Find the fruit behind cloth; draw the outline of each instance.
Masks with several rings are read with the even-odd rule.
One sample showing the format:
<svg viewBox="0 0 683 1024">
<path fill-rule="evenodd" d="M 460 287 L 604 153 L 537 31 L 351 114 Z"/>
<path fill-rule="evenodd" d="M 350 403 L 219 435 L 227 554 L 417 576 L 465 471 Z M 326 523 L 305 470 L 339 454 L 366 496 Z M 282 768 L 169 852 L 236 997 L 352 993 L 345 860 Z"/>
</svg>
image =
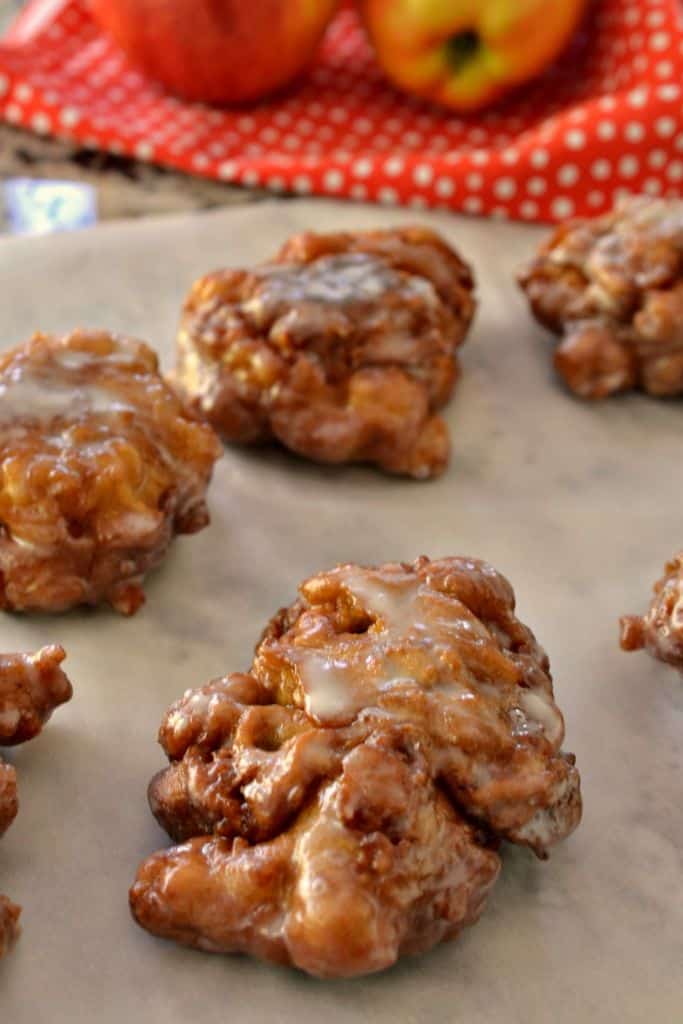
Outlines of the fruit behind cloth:
<svg viewBox="0 0 683 1024">
<path fill-rule="evenodd" d="M 308 66 L 335 10 L 337 0 L 90 0 L 93 15 L 124 51 L 130 60 L 149 76 L 165 85 L 171 92 L 190 100 L 221 104 L 237 103 L 256 100 L 287 85 Z"/>
<path fill-rule="evenodd" d="M 542 72 L 562 51 L 574 32 L 588 4 L 588 0 L 359 0 L 360 10 L 380 64 L 394 84 L 414 94 L 463 112 L 479 109 Z"/>
</svg>

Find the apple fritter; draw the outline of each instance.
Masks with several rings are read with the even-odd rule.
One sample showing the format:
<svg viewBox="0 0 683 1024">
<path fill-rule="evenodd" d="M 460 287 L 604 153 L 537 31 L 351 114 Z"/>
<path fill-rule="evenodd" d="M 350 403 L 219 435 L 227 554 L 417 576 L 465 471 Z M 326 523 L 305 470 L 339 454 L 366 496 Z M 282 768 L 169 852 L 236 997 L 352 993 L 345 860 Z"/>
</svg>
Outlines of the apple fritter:
<svg viewBox="0 0 683 1024">
<path fill-rule="evenodd" d="M 168 710 L 159 737 L 171 764 L 150 783 L 150 805 L 159 822 L 179 845 L 156 854 L 142 865 L 131 891 L 131 907 L 138 922 L 155 934 L 213 951 L 250 953 L 327 977 L 363 974 L 387 967 L 403 954 L 426 950 L 476 920 L 501 866 L 496 850 L 502 838 L 532 848 L 540 858 L 578 825 L 581 812 L 579 778 L 572 755 L 563 753 L 564 719 L 555 704 L 547 657 L 529 629 L 515 617 L 513 590 L 490 565 L 468 558 L 419 559 L 413 564 L 389 564 L 373 570 L 347 564 L 303 582 L 298 600 L 272 618 L 257 648 L 250 673 L 231 675 L 189 692 Z"/>
<path fill-rule="evenodd" d="M 394 230 L 326 235 L 305 234 L 289 239 L 274 261 L 248 270 L 222 270 L 199 279 L 190 291 L 183 310 L 173 382 L 187 400 L 206 417 L 226 441 L 249 444 L 274 440 L 302 456 L 325 463 L 370 462 L 389 472 L 427 479 L 444 471 L 449 459 L 447 426 L 437 412 L 450 399 L 458 373 L 456 350 L 463 342 L 474 313 L 473 281 L 470 269 L 449 245 L 427 228 L 414 227 Z"/>
<path fill-rule="evenodd" d="M 624 616 L 621 620 L 621 647 L 627 651 L 645 649 L 654 657 L 683 671 L 683 551 L 665 565 L 663 577 L 654 584 L 654 593 L 649 610 L 644 616 Z"/>
<path fill-rule="evenodd" d="M 16 772 L 13 766 L 3 761 L 0 756 L 0 837 L 5 833 L 14 820 L 18 811 L 18 802 Z"/>
<path fill-rule="evenodd" d="M 61 338 L 38 333 L 27 343 L 0 355 L 0 609 L 60 611 L 75 605 L 107 601 L 123 614 L 133 614 L 144 600 L 142 578 L 160 562 L 174 534 L 196 532 L 208 523 L 205 493 L 220 446 L 211 429 L 195 420 L 159 375 L 156 356 L 145 344 L 101 332 L 77 331 Z"/>
<path fill-rule="evenodd" d="M 0 655 L 0 746 L 14 745 L 34 738 L 49 719 L 54 709 L 72 697 L 71 683 L 60 667 L 65 657 L 65 651 L 55 644 L 43 648 L 33 655 L 25 654 Z M 15 769 L 0 758 L 0 838 L 11 825 L 18 811 L 17 781 Z M 19 933 L 19 918 L 21 910 L 0 894 L 0 959 L 7 951 Z"/>
<path fill-rule="evenodd" d="M 562 224 L 542 246 L 538 255 L 518 277 L 536 318 L 562 339 L 555 353 L 555 366 L 569 388 L 582 398 L 599 399 L 618 392 L 640 389 L 655 397 L 683 395 L 683 200 L 633 197 L 620 203 L 613 212 L 591 220 L 579 219 Z"/>
<path fill-rule="evenodd" d="M 19 934 L 20 928 L 19 924 L 20 908 L 15 905 L 6 897 L 0 894 L 0 959 L 7 953 Z"/>
<path fill-rule="evenodd" d="M 52 645 L 42 648 L 34 655 L 20 654 L 0 655 L 0 745 L 9 746 L 24 742 L 36 736 L 50 717 L 55 708 L 69 700 L 73 693 L 71 684 L 60 666 L 65 657 L 65 652 L 60 646 Z"/>
</svg>

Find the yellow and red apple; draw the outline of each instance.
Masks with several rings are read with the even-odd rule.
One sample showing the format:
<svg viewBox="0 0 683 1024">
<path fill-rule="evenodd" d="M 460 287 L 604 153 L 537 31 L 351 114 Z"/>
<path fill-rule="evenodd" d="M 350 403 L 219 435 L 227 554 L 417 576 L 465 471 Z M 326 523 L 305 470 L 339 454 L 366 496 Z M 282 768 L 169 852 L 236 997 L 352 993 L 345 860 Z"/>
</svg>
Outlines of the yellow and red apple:
<svg viewBox="0 0 683 1024">
<path fill-rule="evenodd" d="M 188 99 L 214 103 L 237 103 L 255 100 L 284 87 L 301 73 L 310 62 L 336 7 L 336 0 L 89 0 L 93 14 L 135 65 L 175 93 Z"/>
<path fill-rule="evenodd" d="M 361 12 L 380 65 L 395 84 L 409 92 L 464 112 L 482 108 L 513 88 L 536 76 L 554 60 L 572 36 L 587 6 L 588 0 L 359 0 Z"/>
</svg>

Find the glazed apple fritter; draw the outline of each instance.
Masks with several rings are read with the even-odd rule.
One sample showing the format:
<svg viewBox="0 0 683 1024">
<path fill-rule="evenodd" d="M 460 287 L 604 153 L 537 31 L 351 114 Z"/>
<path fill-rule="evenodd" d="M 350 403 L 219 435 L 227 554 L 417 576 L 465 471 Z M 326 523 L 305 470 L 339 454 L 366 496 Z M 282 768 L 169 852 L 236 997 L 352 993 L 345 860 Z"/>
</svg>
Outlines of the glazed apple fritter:
<svg viewBox="0 0 683 1024">
<path fill-rule="evenodd" d="M 144 575 L 160 562 L 174 534 L 196 532 L 208 523 L 205 493 L 220 447 L 211 429 L 193 419 L 159 375 L 156 356 L 145 344 L 100 332 L 78 331 L 64 337 L 37 334 L 27 343 L 0 355 L 0 609 L 60 611 L 75 605 L 107 601 L 124 614 L 132 614 L 145 599 L 141 584 Z"/>
<path fill-rule="evenodd" d="M 402 955 L 425 950 L 476 920 L 501 867 L 496 848 L 502 838 L 531 848 L 541 857 L 577 826 L 581 812 L 579 778 L 572 755 L 562 753 L 563 719 L 554 702 L 547 657 L 528 628 L 514 616 L 514 594 L 506 579 L 485 563 L 466 558 L 420 559 L 412 564 L 390 564 L 371 570 L 348 564 L 305 581 L 297 601 L 274 617 L 258 645 L 250 674 L 229 676 L 187 693 L 164 718 L 159 738 L 171 764 L 150 783 L 150 804 L 158 820 L 179 845 L 155 854 L 142 865 L 131 891 L 131 907 L 139 923 L 155 934 L 217 952 L 248 952 L 322 976 L 348 976 L 381 970 Z"/>
<path fill-rule="evenodd" d="M 0 655 L 0 746 L 14 745 L 33 738 L 39 733 L 55 708 L 69 700 L 72 695 L 72 686 L 60 666 L 66 655 L 61 647 L 53 645 L 41 649 L 35 655 L 21 654 Z M 18 801 L 15 769 L 0 758 L 0 838 L 12 823 L 18 811 Z M 19 918 L 21 910 L 0 894 L 0 958 L 6 952 L 19 933 Z"/>
<path fill-rule="evenodd" d="M 654 594 L 650 608 L 644 616 L 624 616 L 621 620 L 621 647 L 627 651 L 645 649 L 654 657 L 683 671 L 683 551 L 665 565 L 663 577 L 654 584 Z"/>
<path fill-rule="evenodd" d="M 61 647 L 54 645 L 43 648 L 33 655 L 20 654 L 0 655 L 0 746 L 10 746 L 29 740 L 38 734 L 56 707 L 70 700 L 73 691 L 70 682 L 60 666 L 65 657 L 65 652 Z"/>
<path fill-rule="evenodd" d="M 437 411 L 450 399 L 458 372 L 456 351 L 464 339 L 474 312 L 473 281 L 470 269 L 440 237 L 423 227 L 396 230 L 293 237 L 270 263 L 247 270 L 223 270 L 197 280 L 185 302 L 179 334 L 175 385 L 228 442 L 251 443 L 275 440 L 304 457 L 326 463 L 371 462 L 389 472 L 424 478 L 442 473 L 449 459 L 448 431 Z"/>
<path fill-rule="evenodd" d="M 6 897 L 0 894 L 0 959 L 7 953 L 19 934 L 20 928 L 19 924 L 20 908 L 15 905 Z"/>
<path fill-rule="evenodd" d="M 675 396 L 683 394 L 683 200 L 633 197 L 620 203 L 613 212 L 592 220 L 578 219 L 562 224 L 542 246 L 536 259 L 519 276 L 536 319 L 563 338 L 555 353 L 555 366 L 569 388 L 581 397 L 595 399 L 638 388 L 654 396 Z"/>
<path fill-rule="evenodd" d="M 16 773 L 15 769 L 0 758 L 0 837 L 5 833 L 14 820 L 18 811 L 18 803 Z"/>
</svg>

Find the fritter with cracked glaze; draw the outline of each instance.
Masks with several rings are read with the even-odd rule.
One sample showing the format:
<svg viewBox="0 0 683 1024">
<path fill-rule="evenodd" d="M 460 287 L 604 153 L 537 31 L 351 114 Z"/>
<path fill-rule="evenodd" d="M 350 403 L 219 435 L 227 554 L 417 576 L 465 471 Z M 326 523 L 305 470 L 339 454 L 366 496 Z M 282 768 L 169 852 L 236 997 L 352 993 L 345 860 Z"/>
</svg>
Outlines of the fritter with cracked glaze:
<svg viewBox="0 0 683 1024">
<path fill-rule="evenodd" d="M 301 456 L 324 463 L 369 462 L 388 472 L 426 478 L 440 474 L 449 462 L 448 428 L 438 412 L 451 398 L 458 372 L 456 351 L 464 340 L 474 312 L 473 281 L 470 269 L 445 241 L 425 227 L 324 235 L 309 233 L 291 238 L 272 262 L 247 270 L 222 270 L 196 281 L 185 303 L 178 339 L 178 358 L 173 383 L 227 441 L 248 444 L 275 440 Z"/>
<path fill-rule="evenodd" d="M 194 419 L 160 377 L 155 353 L 141 342 L 96 331 L 76 331 L 62 338 L 38 333 L 27 343 L 0 355 L 0 608 L 18 611 L 60 611 L 76 605 L 106 601 L 123 614 L 133 614 L 144 601 L 142 578 L 161 561 L 175 533 L 194 533 L 208 523 L 205 493 L 221 446 L 210 428 Z"/>
<path fill-rule="evenodd" d="M 352 976 L 387 968 L 401 955 L 424 951 L 476 920 L 501 867 L 497 849 L 502 838 L 532 848 L 540 858 L 578 825 L 581 812 L 579 778 L 572 755 L 561 751 L 565 725 L 554 700 L 548 660 L 529 629 L 516 618 L 513 590 L 504 578 L 488 564 L 469 558 L 419 559 L 414 564 L 390 564 L 372 569 L 345 564 L 302 583 L 299 599 L 274 617 L 258 645 L 250 673 L 232 675 L 186 693 L 164 718 L 159 738 L 171 764 L 150 783 L 150 803 L 156 818 L 179 845 L 154 855 L 141 865 L 129 898 L 138 923 L 158 935 L 214 952 L 247 952 L 324 977 Z"/>
<path fill-rule="evenodd" d="M 594 219 L 576 219 L 561 225 L 541 247 L 538 255 L 518 277 L 536 318 L 562 339 L 555 353 L 555 367 L 571 391 L 584 398 L 597 399 L 636 388 L 658 397 L 683 395 L 683 199 L 657 199 L 641 196 L 622 200 L 614 211 Z"/>
<path fill-rule="evenodd" d="M 662 578 L 656 582 L 653 588 L 654 592 L 649 610 L 644 616 L 624 616 L 621 620 L 621 647 L 627 651 L 645 649 L 655 658 L 676 668 L 683 674 L 683 550 L 666 564 Z"/>
</svg>

